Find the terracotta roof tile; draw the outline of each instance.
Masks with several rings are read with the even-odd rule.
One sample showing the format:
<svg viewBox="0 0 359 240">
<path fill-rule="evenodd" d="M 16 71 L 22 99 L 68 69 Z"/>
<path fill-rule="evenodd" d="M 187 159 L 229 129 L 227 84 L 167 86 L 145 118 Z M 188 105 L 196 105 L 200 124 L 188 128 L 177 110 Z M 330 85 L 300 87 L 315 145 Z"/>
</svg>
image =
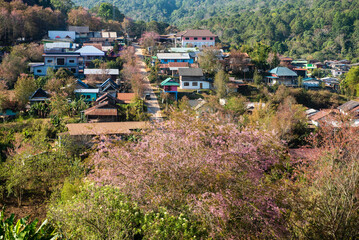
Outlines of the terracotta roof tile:
<svg viewBox="0 0 359 240">
<path fill-rule="evenodd" d="M 131 103 L 131 102 L 135 97 L 136 96 L 135 93 L 117 93 L 117 100 L 118 98 L 121 102 L 122 101 L 127 104 L 130 103 Z"/>
</svg>

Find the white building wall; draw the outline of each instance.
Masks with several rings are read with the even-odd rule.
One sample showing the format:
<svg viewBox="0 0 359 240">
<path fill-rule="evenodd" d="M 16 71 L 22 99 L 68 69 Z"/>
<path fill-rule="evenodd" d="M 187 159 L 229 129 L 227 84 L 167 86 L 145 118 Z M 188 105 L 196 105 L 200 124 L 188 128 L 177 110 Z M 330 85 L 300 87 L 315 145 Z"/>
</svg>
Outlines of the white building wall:
<svg viewBox="0 0 359 240">
<path fill-rule="evenodd" d="M 205 81 L 182 81 L 181 79 L 180 84 L 180 88 L 183 89 L 191 89 L 195 90 L 202 89 L 210 89 L 210 83 Z M 185 83 L 189 83 L 189 86 L 185 86 Z M 202 88 L 200 88 L 201 84 L 202 82 Z"/>
</svg>

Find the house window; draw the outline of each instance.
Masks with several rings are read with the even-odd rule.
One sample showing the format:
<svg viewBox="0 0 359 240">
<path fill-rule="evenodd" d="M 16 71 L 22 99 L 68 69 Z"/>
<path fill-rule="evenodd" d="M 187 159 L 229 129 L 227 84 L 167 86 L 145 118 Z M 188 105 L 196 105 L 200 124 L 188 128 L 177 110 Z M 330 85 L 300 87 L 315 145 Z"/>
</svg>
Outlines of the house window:
<svg viewBox="0 0 359 240">
<path fill-rule="evenodd" d="M 189 40 L 189 37 L 186 37 L 185 40 Z"/>
<path fill-rule="evenodd" d="M 183 85 L 185 86 L 189 86 L 189 82 L 184 82 Z"/>
<path fill-rule="evenodd" d="M 192 86 L 198 86 L 198 83 L 196 82 L 192 82 Z"/>
<path fill-rule="evenodd" d="M 65 65 L 65 59 L 63 58 L 58 58 L 57 61 L 57 65 Z"/>
<path fill-rule="evenodd" d="M 54 61 L 52 59 L 48 59 L 47 62 L 48 63 L 52 63 Z"/>
<path fill-rule="evenodd" d="M 39 69 L 35 72 L 39 73 L 43 72 Z"/>
<path fill-rule="evenodd" d="M 206 40 L 206 38 L 204 37 L 202 37 L 202 40 Z"/>
<path fill-rule="evenodd" d="M 194 40 L 198 40 L 198 38 L 196 37 L 194 37 Z"/>
<path fill-rule="evenodd" d="M 75 63 L 75 60 L 69 60 L 69 63 Z"/>
<path fill-rule="evenodd" d="M 210 40 L 213 40 L 213 37 L 210 37 Z"/>
</svg>

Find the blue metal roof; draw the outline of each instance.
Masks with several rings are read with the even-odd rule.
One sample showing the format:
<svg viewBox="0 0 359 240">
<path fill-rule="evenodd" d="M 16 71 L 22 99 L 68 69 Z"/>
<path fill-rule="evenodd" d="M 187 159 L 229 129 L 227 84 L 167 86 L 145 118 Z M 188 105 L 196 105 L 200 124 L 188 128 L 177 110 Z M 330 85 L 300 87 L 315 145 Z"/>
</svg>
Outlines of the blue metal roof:
<svg viewBox="0 0 359 240">
<path fill-rule="evenodd" d="M 273 69 L 268 72 L 276 75 L 279 77 L 284 76 L 291 76 L 296 77 L 298 76 L 296 72 L 293 71 L 286 67 L 277 67 Z"/>
</svg>

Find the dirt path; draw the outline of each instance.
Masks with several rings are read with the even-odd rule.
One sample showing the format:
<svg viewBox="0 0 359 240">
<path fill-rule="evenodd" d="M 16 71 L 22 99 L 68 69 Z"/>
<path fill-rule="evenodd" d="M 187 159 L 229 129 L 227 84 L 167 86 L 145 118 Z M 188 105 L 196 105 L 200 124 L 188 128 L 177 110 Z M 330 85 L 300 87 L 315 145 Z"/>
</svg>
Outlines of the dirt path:
<svg viewBox="0 0 359 240">
<path fill-rule="evenodd" d="M 143 60 L 142 49 L 137 45 L 132 45 L 135 47 L 136 51 L 136 55 L 140 57 L 142 61 L 140 61 L 139 66 L 140 71 L 144 76 L 144 85 L 145 89 L 144 94 L 150 94 L 151 99 L 149 100 L 145 100 L 145 103 L 147 107 L 147 112 L 151 114 L 150 120 L 153 121 L 161 121 L 163 120 L 160 108 L 157 97 L 154 93 L 154 90 L 150 83 L 150 82 L 147 76 L 146 68 L 145 64 Z"/>
</svg>

